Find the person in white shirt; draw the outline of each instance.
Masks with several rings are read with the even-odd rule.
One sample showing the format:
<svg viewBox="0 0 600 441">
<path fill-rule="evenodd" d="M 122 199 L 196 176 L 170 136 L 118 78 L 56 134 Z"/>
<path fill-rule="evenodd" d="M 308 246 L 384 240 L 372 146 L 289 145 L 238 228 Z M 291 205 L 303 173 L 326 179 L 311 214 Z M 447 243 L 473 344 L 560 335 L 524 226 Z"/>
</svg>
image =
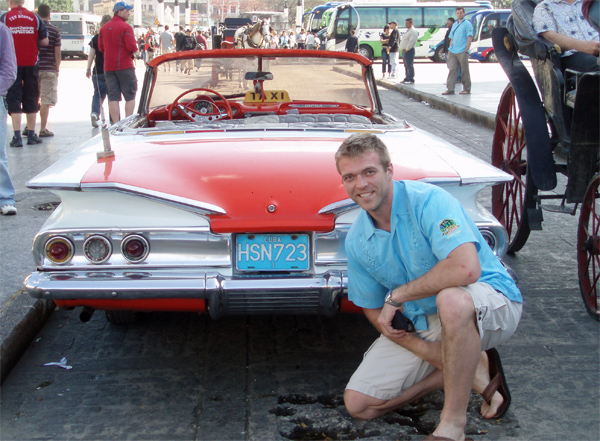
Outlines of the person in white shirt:
<svg viewBox="0 0 600 441">
<path fill-rule="evenodd" d="M 315 38 L 312 32 L 309 31 L 307 34 L 306 39 L 306 48 L 309 50 L 314 50 L 315 48 Z"/>
<path fill-rule="evenodd" d="M 414 84 L 414 64 L 415 48 L 418 38 L 418 31 L 413 27 L 413 18 L 407 18 L 405 23 L 407 30 L 402 37 L 399 48 L 401 50 L 405 68 L 405 77 L 402 83 L 405 84 Z"/>
<path fill-rule="evenodd" d="M 160 43 L 161 54 L 165 54 L 173 52 L 174 42 L 174 38 L 173 34 L 169 30 L 169 26 L 165 25 L 164 31 L 160 35 L 159 39 Z M 168 70 L 171 71 L 171 63 L 169 62 L 162 68 L 166 71 L 168 63 Z"/>
</svg>

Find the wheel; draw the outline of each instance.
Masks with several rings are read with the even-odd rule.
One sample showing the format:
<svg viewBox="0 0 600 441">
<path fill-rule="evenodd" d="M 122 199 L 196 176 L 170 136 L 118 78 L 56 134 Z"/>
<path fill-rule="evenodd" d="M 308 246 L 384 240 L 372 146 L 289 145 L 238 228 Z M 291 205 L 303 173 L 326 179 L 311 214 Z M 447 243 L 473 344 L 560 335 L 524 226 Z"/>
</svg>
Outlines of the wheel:
<svg viewBox="0 0 600 441">
<path fill-rule="evenodd" d="M 440 63 L 446 62 L 446 55 L 443 51 L 443 45 L 439 45 L 436 49 L 432 58 L 432 61 Z"/>
<path fill-rule="evenodd" d="M 581 206 L 577 235 L 577 256 L 579 280 L 580 288 L 582 297 L 587 310 L 596 320 L 600 320 L 600 314 L 598 302 L 598 282 L 600 278 L 600 196 L 598 192 L 598 188 L 600 183 L 600 174 L 596 174 L 588 187 Z"/>
<path fill-rule="evenodd" d="M 196 115 L 203 117 L 210 116 L 213 120 L 228 119 L 233 119 L 233 113 L 229 102 L 220 94 L 211 89 L 203 88 L 194 88 L 186 91 L 178 96 L 168 108 L 168 120 L 171 121 L 173 116 L 180 114 L 184 116 L 189 120 L 195 123 L 195 121 L 189 114 L 185 112 L 186 110 Z M 225 113 L 221 113 L 220 109 L 210 97 L 206 96 L 204 101 L 208 102 L 212 108 L 210 111 L 199 111 L 193 107 L 196 100 L 192 100 L 192 101 L 183 105 L 179 105 L 179 100 L 186 95 L 198 91 L 210 93 L 217 96 L 222 101 L 225 108 Z"/>
<path fill-rule="evenodd" d="M 485 61 L 487 62 L 491 62 L 495 63 L 499 62 L 499 61 L 495 53 L 495 51 L 491 50 L 488 54 Z"/>
<path fill-rule="evenodd" d="M 525 136 L 520 113 L 516 102 L 513 88 L 510 83 L 502 94 L 496 118 L 496 126 L 492 149 L 492 165 L 501 169 L 513 177 L 513 181 L 492 187 L 492 213 L 507 230 L 509 237 L 508 253 L 518 252 L 524 245 L 529 237 L 530 231 L 528 208 L 535 208 L 534 196 L 537 195 L 537 189 L 533 184 L 528 171 Z"/>
<path fill-rule="evenodd" d="M 373 60 L 374 55 L 373 50 L 369 45 L 360 45 L 358 53 L 369 59 L 369 60 Z"/>
<path fill-rule="evenodd" d="M 135 323 L 137 320 L 136 314 L 134 311 L 124 310 L 106 310 L 105 314 L 107 321 L 113 324 L 128 324 Z"/>
</svg>

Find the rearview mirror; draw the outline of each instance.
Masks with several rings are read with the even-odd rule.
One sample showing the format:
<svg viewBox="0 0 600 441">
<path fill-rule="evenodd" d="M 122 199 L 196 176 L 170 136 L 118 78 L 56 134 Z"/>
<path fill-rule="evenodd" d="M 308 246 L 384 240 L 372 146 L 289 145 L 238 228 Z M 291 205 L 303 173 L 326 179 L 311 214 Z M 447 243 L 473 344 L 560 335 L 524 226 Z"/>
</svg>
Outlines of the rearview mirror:
<svg viewBox="0 0 600 441">
<path fill-rule="evenodd" d="M 273 80 L 273 74 L 270 72 L 246 72 L 245 76 L 245 80 L 253 80 L 260 81 L 269 80 Z"/>
</svg>

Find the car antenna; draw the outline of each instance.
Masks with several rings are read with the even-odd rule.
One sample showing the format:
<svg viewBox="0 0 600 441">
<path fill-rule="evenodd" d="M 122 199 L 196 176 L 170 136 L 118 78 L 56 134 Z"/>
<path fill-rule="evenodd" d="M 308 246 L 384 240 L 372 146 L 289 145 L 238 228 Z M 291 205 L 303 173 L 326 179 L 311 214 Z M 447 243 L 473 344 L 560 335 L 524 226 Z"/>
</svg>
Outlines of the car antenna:
<svg viewBox="0 0 600 441">
<path fill-rule="evenodd" d="M 103 158 L 114 157 L 115 155 L 111 148 L 109 134 L 108 125 L 105 118 L 104 110 L 104 106 L 102 104 L 100 107 L 101 118 L 102 122 L 101 127 L 101 131 L 104 149 L 100 152 L 97 152 L 97 158 L 99 159 Z"/>
</svg>

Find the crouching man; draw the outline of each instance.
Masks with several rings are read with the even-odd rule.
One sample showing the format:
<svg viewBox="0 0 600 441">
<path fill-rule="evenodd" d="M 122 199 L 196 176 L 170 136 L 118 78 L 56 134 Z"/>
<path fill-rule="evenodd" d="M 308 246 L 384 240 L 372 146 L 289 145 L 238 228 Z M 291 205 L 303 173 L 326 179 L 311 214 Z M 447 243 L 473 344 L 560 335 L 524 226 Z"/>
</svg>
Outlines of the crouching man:
<svg viewBox="0 0 600 441">
<path fill-rule="evenodd" d="M 387 148 L 379 138 L 371 134 L 361 133 L 349 137 L 342 143 L 335 156 L 337 168 L 348 195 L 363 209 L 346 238 L 350 300 L 363 309 L 368 319 L 382 334 L 366 353 L 363 361 L 348 383 L 344 396 L 345 405 L 352 416 L 363 419 L 377 418 L 435 390 L 444 389 L 444 405 L 438 426 L 426 439 L 463 441 L 465 437 L 466 415 L 471 388 L 484 396 L 481 413 L 484 418 L 499 418 L 505 414 L 511 401 L 498 353 L 494 348 L 508 340 L 516 330 L 522 311 L 522 296 L 516 285 L 459 202 L 443 189 L 433 185 L 411 181 L 393 181 L 393 168 Z M 397 311 L 401 311 L 414 325 L 416 332 L 392 329 L 392 321 Z"/>
</svg>

